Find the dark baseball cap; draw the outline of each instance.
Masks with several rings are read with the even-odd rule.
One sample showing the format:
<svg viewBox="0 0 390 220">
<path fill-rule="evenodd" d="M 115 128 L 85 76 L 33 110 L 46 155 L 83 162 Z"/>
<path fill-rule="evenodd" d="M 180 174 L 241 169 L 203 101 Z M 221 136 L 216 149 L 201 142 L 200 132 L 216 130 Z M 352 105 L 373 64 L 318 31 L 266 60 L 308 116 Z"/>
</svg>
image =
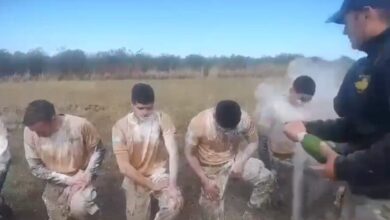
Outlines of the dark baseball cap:
<svg viewBox="0 0 390 220">
<path fill-rule="evenodd" d="M 344 0 L 342 5 L 340 9 L 333 15 L 327 20 L 327 22 L 340 24 L 344 24 L 344 18 L 345 16 L 348 12 L 363 9 L 363 8 L 368 6 L 373 8 L 382 9 L 390 9 L 390 0 Z"/>
</svg>

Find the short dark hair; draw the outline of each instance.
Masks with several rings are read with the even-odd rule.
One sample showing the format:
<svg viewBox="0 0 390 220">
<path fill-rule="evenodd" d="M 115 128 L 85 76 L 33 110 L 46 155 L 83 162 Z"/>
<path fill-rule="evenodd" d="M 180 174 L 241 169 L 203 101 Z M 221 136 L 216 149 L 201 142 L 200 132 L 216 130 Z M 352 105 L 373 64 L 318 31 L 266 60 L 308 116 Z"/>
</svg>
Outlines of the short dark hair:
<svg viewBox="0 0 390 220">
<path fill-rule="evenodd" d="M 31 126 L 39 122 L 47 122 L 51 121 L 56 114 L 55 109 L 53 104 L 46 100 L 35 100 L 28 105 L 25 111 L 23 122 L 24 126 Z"/>
<path fill-rule="evenodd" d="M 133 104 L 139 103 L 142 104 L 149 104 L 154 103 L 155 99 L 153 88 L 150 85 L 142 83 L 138 83 L 133 86 L 132 91 L 131 100 Z"/>
<path fill-rule="evenodd" d="M 315 94 L 316 89 L 316 85 L 314 80 L 310 77 L 306 75 L 303 75 L 296 78 L 293 83 L 293 88 L 297 93 L 304 94 L 312 96 Z"/>
<path fill-rule="evenodd" d="M 216 107 L 215 114 L 215 118 L 217 123 L 223 128 L 232 129 L 236 128 L 239 123 L 241 119 L 241 109 L 238 103 L 234 101 L 230 100 L 223 100 L 218 103 Z"/>
</svg>

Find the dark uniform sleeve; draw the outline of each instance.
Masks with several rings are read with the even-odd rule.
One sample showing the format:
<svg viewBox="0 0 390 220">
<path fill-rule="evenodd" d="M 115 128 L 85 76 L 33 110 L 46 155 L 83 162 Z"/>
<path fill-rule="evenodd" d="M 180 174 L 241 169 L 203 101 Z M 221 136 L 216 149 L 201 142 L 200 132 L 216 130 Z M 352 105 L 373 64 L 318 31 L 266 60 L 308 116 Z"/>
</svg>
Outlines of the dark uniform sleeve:
<svg viewBox="0 0 390 220">
<path fill-rule="evenodd" d="M 390 167 L 390 135 L 387 136 L 375 143 L 367 150 L 357 151 L 346 156 L 339 156 L 336 160 L 335 165 L 336 179 L 346 181 L 350 184 L 357 185 L 368 185 L 383 182 L 384 179 L 388 179 L 389 175 Z"/>
<path fill-rule="evenodd" d="M 348 142 L 350 139 L 350 129 L 349 131 L 350 124 L 347 119 L 343 118 L 338 118 L 340 119 L 328 120 L 321 120 L 309 122 L 306 122 L 305 125 L 308 133 L 312 134 L 316 136 L 317 136 L 323 140 L 328 141 L 339 142 L 337 143 Z"/>
</svg>

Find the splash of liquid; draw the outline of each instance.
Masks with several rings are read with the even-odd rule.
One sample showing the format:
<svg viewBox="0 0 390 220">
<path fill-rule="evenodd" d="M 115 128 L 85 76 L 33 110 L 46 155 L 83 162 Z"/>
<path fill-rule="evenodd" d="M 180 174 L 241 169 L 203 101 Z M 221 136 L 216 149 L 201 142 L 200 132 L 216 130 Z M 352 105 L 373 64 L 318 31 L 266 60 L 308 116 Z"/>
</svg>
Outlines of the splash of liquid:
<svg viewBox="0 0 390 220">
<path fill-rule="evenodd" d="M 328 61 L 304 58 L 300 58 L 291 62 L 288 67 L 286 76 L 283 78 L 266 78 L 257 88 L 255 94 L 257 101 L 256 112 L 260 133 L 270 136 L 277 141 L 286 138 L 281 130 L 283 126 L 271 126 L 267 118 L 269 114 L 276 117 L 277 120 L 283 123 L 296 120 L 306 120 L 308 121 L 322 119 L 322 120 L 336 118 L 337 116 L 333 109 L 333 99 L 336 95 L 343 78 L 351 64 L 342 60 Z M 303 182 L 305 161 L 310 161 L 309 157 L 299 144 L 297 144 L 293 162 L 294 169 L 292 183 L 293 181 L 293 199 L 292 203 L 293 211 L 292 220 L 302 220 L 303 206 Z M 291 88 L 293 80 L 300 75 L 307 75 L 313 78 L 316 83 L 316 93 L 310 103 L 305 104 L 303 109 L 287 108 L 288 104 L 286 99 L 280 98 L 288 94 L 288 89 Z M 303 114 L 304 118 L 299 117 L 293 112 L 304 110 Z M 275 106 L 272 108 L 267 108 L 270 106 Z M 280 131 L 273 131 L 275 129 Z"/>
<path fill-rule="evenodd" d="M 292 216 L 291 220 L 301 220 L 303 219 L 302 215 L 303 193 L 303 188 L 304 168 L 305 162 L 307 157 L 304 151 L 298 142 L 296 145 L 295 153 L 293 159 L 294 170 L 293 173 L 293 191 L 292 212 Z"/>
</svg>

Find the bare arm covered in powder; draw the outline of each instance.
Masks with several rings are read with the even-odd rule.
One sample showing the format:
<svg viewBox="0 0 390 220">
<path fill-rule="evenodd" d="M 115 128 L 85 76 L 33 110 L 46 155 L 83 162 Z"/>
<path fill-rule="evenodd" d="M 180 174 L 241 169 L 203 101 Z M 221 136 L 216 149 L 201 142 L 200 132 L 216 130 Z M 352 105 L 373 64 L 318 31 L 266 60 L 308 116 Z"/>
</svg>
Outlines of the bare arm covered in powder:
<svg viewBox="0 0 390 220">
<path fill-rule="evenodd" d="M 138 171 L 129 163 L 129 157 L 127 153 L 115 153 L 116 159 L 121 173 L 125 176 L 129 178 L 137 184 L 142 186 L 148 189 L 153 190 L 154 185 L 153 185 L 152 181 L 145 177 Z"/>
<path fill-rule="evenodd" d="M 164 136 L 164 139 L 169 156 L 169 169 L 170 181 L 170 185 L 176 187 L 178 170 L 178 160 L 179 160 L 178 156 L 178 152 L 177 145 L 175 140 L 174 135 L 168 135 Z"/>
<path fill-rule="evenodd" d="M 243 134 L 248 144 L 245 149 L 244 149 L 240 152 L 240 156 L 237 159 L 235 163 L 239 165 L 243 166 L 245 163 L 256 151 L 259 143 L 258 138 L 257 130 L 252 120 L 251 120 L 248 115 L 245 123 L 244 122 Z"/>
<path fill-rule="evenodd" d="M 257 150 L 258 142 L 256 141 L 257 142 L 252 142 L 248 144 L 244 150 L 242 151 L 240 156 L 236 161 L 235 163 L 243 165 L 255 152 Z"/>
<path fill-rule="evenodd" d="M 176 129 L 169 116 L 163 113 L 162 112 L 161 118 L 160 125 L 166 148 L 169 155 L 169 168 L 170 182 L 170 186 L 176 187 L 177 186 L 178 164 L 179 159 L 178 154 L 178 149 L 177 144 L 175 138 Z"/>
<path fill-rule="evenodd" d="M 207 182 L 208 178 L 205 174 L 203 170 L 197 157 L 195 156 L 196 152 L 196 147 L 198 146 L 199 142 L 199 137 L 196 133 L 196 130 L 194 129 L 195 125 L 194 119 L 190 124 L 186 135 L 185 144 L 185 155 L 188 162 L 191 167 L 200 179 L 202 183 L 203 184 Z"/>
</svg>

